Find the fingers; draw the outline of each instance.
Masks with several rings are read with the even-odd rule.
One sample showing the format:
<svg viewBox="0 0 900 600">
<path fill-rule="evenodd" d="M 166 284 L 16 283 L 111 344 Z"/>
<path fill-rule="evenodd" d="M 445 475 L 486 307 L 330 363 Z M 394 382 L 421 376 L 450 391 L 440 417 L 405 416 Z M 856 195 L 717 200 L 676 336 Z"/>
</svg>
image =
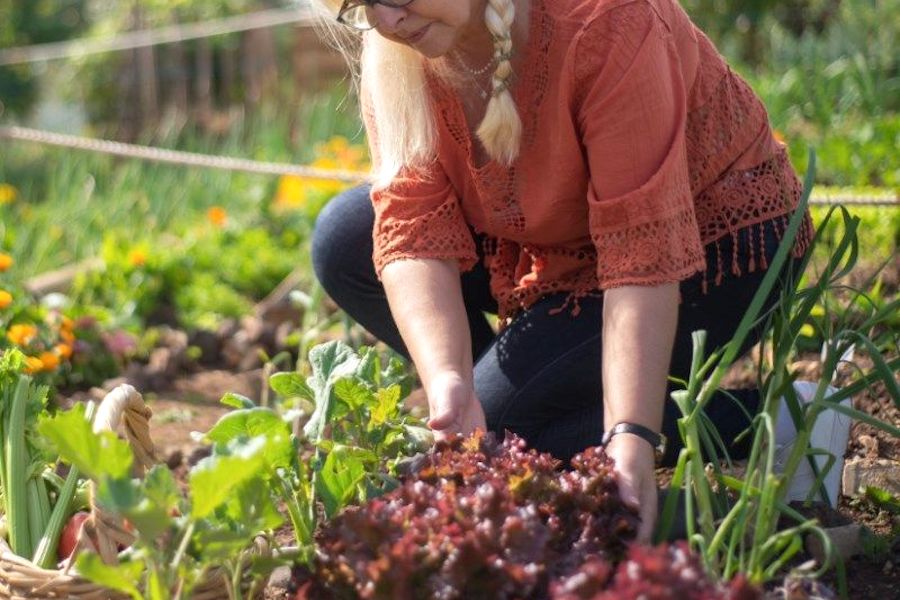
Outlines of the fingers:
<svg viewBox="0 0 900 600">
<path fill-rule="evenodd" d="M 643 494 L 643 499 L 640 505 L 640 512 L 641 522 L 636 539 L 639 543 L 646 544 L 651 543 L 654 529 L 656 524 L 657 510 L 657 500 L 654 485 L 653 494 Z"/>
<path fill-rule="evenodd" d="M 434 430 L 441 430 L 448 429 L 456 420 L 456 415 L 454 410 L 445 410 L 431 417 L 427 423 L 428 427 Z"/>
</svg>

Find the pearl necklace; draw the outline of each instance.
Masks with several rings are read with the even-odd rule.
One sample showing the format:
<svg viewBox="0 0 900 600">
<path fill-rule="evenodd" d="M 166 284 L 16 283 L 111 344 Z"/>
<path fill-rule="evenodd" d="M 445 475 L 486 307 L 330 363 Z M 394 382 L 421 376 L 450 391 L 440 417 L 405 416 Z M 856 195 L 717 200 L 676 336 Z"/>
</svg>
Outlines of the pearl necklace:
<svg viewBox="0 0 900 600">
<path fill-rule="evenodd" d="M 496 58 L 492 57 L 484 66 L 479 69 L 473 69 L 469 67 L 461 57 L 458 60 L 458 61 L 465 71 L 472 76 L 477 77 L 485 74 L 490 69 L 496 65 Z"/>
</svg>

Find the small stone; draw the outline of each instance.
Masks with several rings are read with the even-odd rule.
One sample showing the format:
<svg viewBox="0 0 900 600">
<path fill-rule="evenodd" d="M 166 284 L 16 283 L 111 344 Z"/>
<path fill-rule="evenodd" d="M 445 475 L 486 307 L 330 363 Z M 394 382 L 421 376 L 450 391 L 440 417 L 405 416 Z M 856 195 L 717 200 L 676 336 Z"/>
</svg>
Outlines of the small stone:
<svg viewBox="0 0 900 600">
<path fill-rule="evenodd" d="M 824 529 L 825 534 L 830 538 L 835 555 L 845 561 L 862 552 L 861 533 L 862 527 L 856 523 L 843 526 Z M 824 546 L 819 536 L 810 534 L 806 539 L 806 545 L 810 553 L 819 564 L 824 564 L 826 557 Z"/>
<path fill-rule="evenodd" d="M 856 496 L 867 487 L 876 487 L 885 490 L 894 495 L 900 495 L 900 462 L 887 459 L 861 459 L 857 458 L 848 460 L 844 467 L 842 481 L 842 491 L 845 496 Z"/>
<path fill-rule="evenodd" d="M 859 443 L 863 447 L 866 459 L 877 459 L 879 456 L 879 439 L 873 436 L 864 434 L 859 436 Z"/>
<path fill-rule="evenodd" d="M 278 590 L 288 591 L 291 583 L 292 574 L 290 566 L 279 566 L 271 574 L 268 581 L 268 587 Z"/>
</svg>

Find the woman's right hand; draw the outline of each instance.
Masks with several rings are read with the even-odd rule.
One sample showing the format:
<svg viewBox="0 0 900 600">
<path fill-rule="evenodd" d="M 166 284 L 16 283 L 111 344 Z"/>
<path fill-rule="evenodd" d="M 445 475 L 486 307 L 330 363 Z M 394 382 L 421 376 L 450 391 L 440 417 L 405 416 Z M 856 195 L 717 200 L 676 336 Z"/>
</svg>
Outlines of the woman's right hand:
<svg viewBox="0 0 900 600">
<path fill-rule="evenodd" d="M 430 382 L 427 391 L 430 414 L 428 425 L 433 431 L 436 440 L 442 440 L 452 434 L 468 435 L 477 428 L 486 429 L 486 424 L 483 410 L 476 396 L 472 385 L 456 373 L 447 373 L 438 376 Z"/>
</svg>

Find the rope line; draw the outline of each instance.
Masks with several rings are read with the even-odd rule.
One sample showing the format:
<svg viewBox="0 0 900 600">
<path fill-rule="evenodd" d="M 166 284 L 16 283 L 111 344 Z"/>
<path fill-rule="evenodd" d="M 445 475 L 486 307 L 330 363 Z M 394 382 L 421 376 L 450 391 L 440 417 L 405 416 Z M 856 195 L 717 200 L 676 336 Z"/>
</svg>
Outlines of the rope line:
<svg viewBox="0 0 900 600">
<path fill-rule="evenodd" d="M 369 174 L 358 171 L 324 169 L 302 165 L 295 165 L 163 149 L 159 148 L 76 136 L 14 126 L 0 126 L 0 139 L 10 139 L 138 159 L 184 166 L 192 166 L 270 175 L 290 175 L 313 179 L 334 180 L 350 183 L 361 183 L 369 180 Z M 874 193 L 869 195 L 822 190 L 814 191 L 810 200 L 811 204 L 830 205 L 834 204 L 900 207 L 900 199 L 896 192 Z"/>
<path fill-rule="evenodd" d="M 225 34 L 290 24 L 312 24 L 317 21 L 310 8 L 288 10 L 274 9 L 189 24 L 179 24 L 150 29 L 127 32 L 113 36 L 95 39 L 86 38 L 26 46 L 0 49 L 0 66 L 31 63 L 70 58 L 78 58 L 97 53 L 126 50 L 203 38 Z"/>
<path fill-rule="evenodd" d="M 368 180 L 368 173 L 354 171 L 325 169 L 301 165 L 258 161 L 232 157 L 211 155 L 172 150 L 105 140 L 100 140 L 19 127 L 0 126 L 0 139 L 4 138 L 138 159 L 184 166 L 193 166 L 271 175 L 289 175 L 315 179 L 335 180 L 351 183 L 358 183 Z"/>
</svg>

